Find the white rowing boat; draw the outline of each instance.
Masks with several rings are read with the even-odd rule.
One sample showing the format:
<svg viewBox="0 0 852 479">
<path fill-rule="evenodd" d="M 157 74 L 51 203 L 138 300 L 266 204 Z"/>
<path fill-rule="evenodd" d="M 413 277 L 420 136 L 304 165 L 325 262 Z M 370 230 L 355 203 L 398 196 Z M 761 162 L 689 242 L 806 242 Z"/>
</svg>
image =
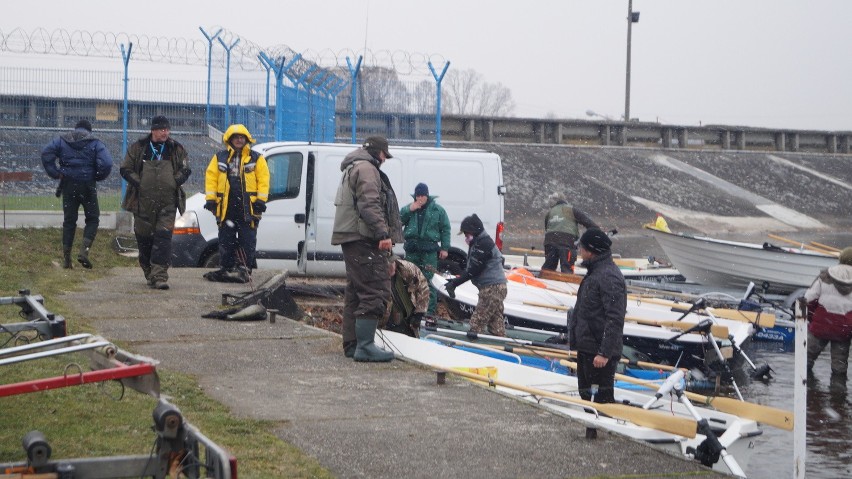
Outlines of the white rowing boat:
<svg viewBox="0 0 852 479">
<path fill-rule="evenodd" d="M 387 331 L 378 331 L 376 343 L 394 352 L 397 356 L 438 370 L 454 372 L 475 379 L 485 380 L 496 391 L 518 399 L 536 404 L 554 413 L 573 418 L 592 428 L 611 431 L 664 450 L 691 458 L 701 455 L 711 441 L 707 442 L 708 435 L 697 433 L 695 419 L 688 407 L 664 395 L 656 402 L 654 396 L 631 390 L 616 388 L 615 397 L 618 403 L 602 405 L 583 402 L 578 395 L 576 378 L 447 347 L 434 342 L 417 339 Z M 726 451 L 728 459 L 709 464 L 716 470 L 737 475 L 748 468 L 750 457 L 755 452 L 756 438 L 763 433 L 757 423 L 753 420 L 707 408 L 695 407 L 702 419 L 706 419 L 712 427 L 712 431 Z M 491 378 L 471 375 L 484 372 Z M 639 409 L 644 405 L 652 404 L 649 410 Z"/>
<path fill-rule="evenodd" d="M 673 311 L 665 306 L 641 301 L 628 301 L 627 318 L 624 327 L 624 344 L 648 355 L 652 362 L 679 366 L 689 369 L 698 369 L 708 375 L 715 375 L 712 365 L 720 360 L 708 334 L 686 333 L 690 328 L 698 328 L 699 324 L 708 320 L 707 316 L 691 313 L 685 315 L 680 311 Z M 575 291 L 576 285 L 556 282 L 548 283 L 546 288 L 514 281 L 508 281 L 504 312 L 505 319 L 510 325 L 564 333 L 567 329 L 567 310 L 573 307 L 576 301 Z M 717 318 L 712 320 L 712 332 L 724 331 L 713 338 L 725 361 L 734 370 L 733 344 L 740 349 L 749 339 L 755 330 L 751 323 Z M 434 275 L 432 282 L 453 315 L 459 320 L 469 319 L 476 307 L 478 300 L 478 289 L 469 281 L 455 288 L 455 298 L 449 298 L 444 287 L 446 279 L 440 275 Z M 537 283 L 547 281 L 536 278 Z"/>
</svg>

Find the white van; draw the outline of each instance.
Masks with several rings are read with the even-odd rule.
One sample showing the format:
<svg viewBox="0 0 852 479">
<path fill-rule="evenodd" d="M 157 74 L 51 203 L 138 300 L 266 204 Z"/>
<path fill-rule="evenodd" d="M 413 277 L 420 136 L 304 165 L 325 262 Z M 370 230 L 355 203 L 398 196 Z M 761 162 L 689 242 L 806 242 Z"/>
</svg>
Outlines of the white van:
<svg viewBox="0 0 852 479">
<path fill-rule="evenodd" d="M 269 200 L 258 229 L 256 258 L 259 268 L 286 269 L 290 274 L 317 276 L 346 276 L 341 247 L 330 244 L 335 211 L 334 200 L 341 177 L 340 165 L 344 157 L 360 145 L 295 142 L 272 142 L 255 145 L 253 149 L 266 157 L 271 175 Z M 393 158 L 386 161 L 381 168 L 391 181 L 401 207 L 411 202 L 415 185 L 421 182 L 428 184 L 430 193 L 447 212 L 452 225 L 452 247 L 448 261 L 440 266 L 454 271 L 454 265 L 463 266 L 466 259 L 467 246 L 462 236 L 456 234 L 464 217 L 476 213 L 498 246 L 502 247 L 505 190 L 500 157 L 496 154 L 482 150 L 391 146 Z M 212 268 L 219 265 L 217 229 L 214 215 L 203 209 L 206 198 L 199 192 L 187 199 L 186 212 L 177 218 L 173 239 L 173 266 L 203 267 Z M 403 255 L 402 244 L 395 245 L 395 253 Z"/>
</svg>

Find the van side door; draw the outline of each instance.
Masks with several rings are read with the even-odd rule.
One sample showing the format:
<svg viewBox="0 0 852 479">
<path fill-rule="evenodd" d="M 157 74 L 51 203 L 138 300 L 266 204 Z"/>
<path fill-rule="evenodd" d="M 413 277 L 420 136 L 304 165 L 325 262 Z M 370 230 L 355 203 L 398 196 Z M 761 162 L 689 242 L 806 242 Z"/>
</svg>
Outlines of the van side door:
<svg viewBox="0 0 852 479">
<path fill-rule="evenodd" d="M 306 203 L 306 154 L 301 151 L 278 149 L 272 149 L 265 154 L 270 173 L 270 190 L 267 210 L 263 215 L 258 227 L 256 255 L 259 267 L 266 268 L 284 269 L 295 272 L 299 269 L 297 263 L 300 251 L 304 244 L 307 218 Z"/>
</svg>

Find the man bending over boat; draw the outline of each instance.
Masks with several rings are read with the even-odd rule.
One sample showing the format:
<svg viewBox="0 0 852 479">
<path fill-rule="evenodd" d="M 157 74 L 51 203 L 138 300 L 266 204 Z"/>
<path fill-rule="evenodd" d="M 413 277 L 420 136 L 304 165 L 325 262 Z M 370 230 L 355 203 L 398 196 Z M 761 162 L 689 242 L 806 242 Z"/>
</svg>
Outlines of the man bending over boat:
<svg viewBox="0 0 852 479">
<path fill-rule="evenodd" d="M 394 331 L 414 337 L 418 337 L 419 328 L 427 310 L 430 298 L 430 290 L 427 279 L 416 264 L 395 256 L 389 263 L 389 274 L 391 278 L 391 287 L 392 299 L 388 306 L 388 313 L 381 327 L 387 330 Z"/>
<path fill-rule="evenodd" d="M 830 389 L 836 391 L 846 391 L 848 361 L 852 336 L 852 247 L 847 247 L 839 254 L 839 264 L 822 271 L 804 295 L 804 299 L 808 302 L 808 329 L 807 372 L 809 377 L 813 376 L 812 369 L 815 362 L 827 345 L 831 344 L 831 366 Z"/>
<path fill-rule="evenodd" d="M 579 253 L 588 271 L 579 287 L 576 304 L 568 319 L 568 335 L 569 347 L 578 352 L 577 365 L 578 388 L 581 398 L 599 403 L 614 403 L 614 376 L 623 348 L 623 330 L 627 302 L 625 281 L 619 268 L 613 262 L 610 249 L 611 240 L 601 229 L 589 229 L 581 237 L 579 243 Z"/>
</svg>

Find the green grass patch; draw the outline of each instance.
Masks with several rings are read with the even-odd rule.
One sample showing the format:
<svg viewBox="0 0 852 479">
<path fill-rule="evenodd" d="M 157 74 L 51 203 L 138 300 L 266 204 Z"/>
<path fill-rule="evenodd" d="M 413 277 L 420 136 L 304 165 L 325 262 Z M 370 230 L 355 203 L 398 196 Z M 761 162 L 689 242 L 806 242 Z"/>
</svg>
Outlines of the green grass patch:
<svg viewBox="0 0 852 479">
<path fill-rule="evenodd" d="M 5 210 L 16 211 L 20 210 L 51 211 L 62 211 L 62 200 L 52 195 L 45 195 L 43 196 L 5 196 L 0 199 L 0 209 Z M 98 192 L 98 201 L 99 207 L 102 212 L 109 211 L 119 211 L 120 207 L 121 197 L 120 193 L 110 193 Z M 82 210 L 80 214 L 82 218 Z"/>
<path fill-rule="evenodd" d="M 38 430 L 44 433 L 53 450 L 52 459 L 80 457 L 150 454 L 155 438 L 152 428 L 152 412 L 157 400 L 132 390 L 123 391 L 117 381 L 79 386 L 1 398 L 3 426 L 0 430 L 0 462 L 14 462 L 26 460 L 20 439 L 29 431 Z M 233 417 L 226 407 L 205 395 L 194 377 L 159 369 L 162 394 L 181 410 L 186 419 L 212 440 L 232 453 L 238 460 L 240 478 L 333 477 L 317 461 L 274 435 L 275 422 Z M 96 267 L 88 271 L 75 263 L 74 270 L 61 269 L 61 230 L 57 228 L 37 229 L 0 229 L 0 297 L 16 296 L 21 288 L 45 297 L 45 306 L 49 311 L 65 316 L 68 321 L 69 334 L 96 331 L 82 319 L 69 317 L 60 295 L 65 292 L 80 290 L 87 281 L 108 275 L 111 267 L 136 266 L 136 260 L 118 255 L 111 249 L 116 237 L 115 231 L 100 230 L 89 255 Z M 82 355 L 40 359 L 0 367 L 0 385 L 64 375 L 67 366 L 69 375 L 79 370 L 72 363 L 88 371 L 88 360 Z M 17 305 L 3 305 L 0 309 L 0 323 L 22 322 Z M 17 339 L 0 330 L 0 347 L 12 346 Z M 78 229 L 75 248 L 83 236 Z"/>
</svg>

